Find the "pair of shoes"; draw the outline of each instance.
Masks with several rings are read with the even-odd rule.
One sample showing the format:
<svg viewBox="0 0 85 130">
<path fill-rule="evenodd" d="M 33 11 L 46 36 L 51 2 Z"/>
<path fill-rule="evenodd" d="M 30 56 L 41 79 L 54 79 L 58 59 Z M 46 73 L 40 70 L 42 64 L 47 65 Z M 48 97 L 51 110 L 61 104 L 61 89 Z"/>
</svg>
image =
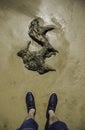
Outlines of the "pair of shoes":
<svg viewBox="0 0 85 130">
<path fill-rule="evenodd" d="M 56 93 L 52 93 L 50 96 L 48 103 L 46 114 L 47 122 L 46 120 L 45 130 L 47 130 L 49 125 L 49 110 L 53 110 L 55 112 L 57 104 L 57 100 L 58 101 Z M 35 109 L 35 115 L 36 113 L 36 109 L 34 97 L 32 93 L 30 92 L 28 92 L 26 96 L 26 102 L 28 114 L 31 108 L 32 110 L 32 108 Z"/>
</svg>

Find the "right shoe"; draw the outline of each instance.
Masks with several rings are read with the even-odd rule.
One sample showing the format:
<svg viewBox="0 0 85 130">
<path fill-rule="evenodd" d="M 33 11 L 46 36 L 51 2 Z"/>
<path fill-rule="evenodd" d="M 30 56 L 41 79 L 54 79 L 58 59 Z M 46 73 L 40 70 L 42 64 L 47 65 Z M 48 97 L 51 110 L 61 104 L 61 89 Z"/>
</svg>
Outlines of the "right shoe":
<svg viewBox="0 0 85 130">
<path fill-rule="evenodd" d="M 45 126 L 45 130 L 48 130 L 49 122 L 49 110 L 53 110 L 55 112 L 58 100 L 56 93 L 52 93 L 49 99 L 48 106 L 47 107 L 46 116 L 47 120 Z"/>
<path fill-rule="evenodd" d="M 36 109 L 34 97 L 32 93 L 33 92 L 28 92 L 26 95 L 26 100 L 27 110 L 29 114 L 30 109 L 35 109 L 35 111 L 34 116 L 36 113 Z"/>
</svg>

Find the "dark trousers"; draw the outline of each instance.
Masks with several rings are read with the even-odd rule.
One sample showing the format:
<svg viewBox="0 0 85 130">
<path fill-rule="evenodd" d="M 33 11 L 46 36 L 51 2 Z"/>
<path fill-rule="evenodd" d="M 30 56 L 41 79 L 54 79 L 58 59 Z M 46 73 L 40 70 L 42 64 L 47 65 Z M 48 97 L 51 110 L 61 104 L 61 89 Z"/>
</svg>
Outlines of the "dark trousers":
<svg viewBox="0 0 85 130">
<path fill-rule="evenodd" d="M 38 130 L 38 125 L 35 120 L 31 119 L 27 119 L 29 120 L 25 120 L 20 127 L 21 128 L 16 129 L 19 130 Z M 60 121 L 57 121 L 51 125 L 49 125 L 48 130 L 68 130 L 67 125 L 65 123 Z"/>
</svg>

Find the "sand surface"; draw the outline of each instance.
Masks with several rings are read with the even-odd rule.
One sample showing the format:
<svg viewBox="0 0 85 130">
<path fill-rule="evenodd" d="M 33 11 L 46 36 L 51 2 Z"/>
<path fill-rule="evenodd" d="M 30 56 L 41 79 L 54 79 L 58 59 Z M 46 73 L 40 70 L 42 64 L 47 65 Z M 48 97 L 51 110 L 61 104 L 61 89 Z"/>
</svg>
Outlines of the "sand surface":
<svg viewBox="0 0 85 130">
<path fill-rule="evenodd" d="M 38 130 L 43 130 L 46 118 L 45 119 L 45 114 L 47 103 L 49 97 L 52 92 L 56 92 L 58 96 L 58 104 L 56 112 L 56 116 L 61 120 L 67 123 L 70 129 L 71 130 L 85 130 L 85 1 L 83 0 L 0 0 L 0 130 L 14 130 L 19 127 L 22 122 L 27 114 L 26 111 L 25 100 L 25 96 L 28 91 L 32 91 L 35 97 L 37 112 L 36 119 L 40 126 Z M 31 20 L 37 16 L 43 17 L 45 21 L 45 25 L 52 24 L 56 25 L 57 28 L 52 32 L 48 32 L 48 37 L 50 42 L 55 48 L 59 50 L 59 54 L 50 58 L 46 61 L 49 65 L 56 69 L 56 72 L 50 72 L 44 75 L 40 75 L 36 72 L 28 71 L 24 66 L 21 59 L 16 55 L 17 52 L 26 46 L 27 43 L 30 39 L 28 35 L 28 26 Z M 35 50 L 35 49 L 39 48 L 37 44 L 33 42 L 31 48 Z"/>
</svg>

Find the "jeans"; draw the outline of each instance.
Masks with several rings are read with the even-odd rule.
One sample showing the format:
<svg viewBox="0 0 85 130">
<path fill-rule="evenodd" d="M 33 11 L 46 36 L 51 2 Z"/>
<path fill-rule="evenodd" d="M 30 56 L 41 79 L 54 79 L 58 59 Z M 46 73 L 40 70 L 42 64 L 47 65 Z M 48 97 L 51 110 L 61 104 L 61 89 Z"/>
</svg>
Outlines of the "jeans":
<svg viewBox="0 0 85 130">
<path fill-rule="evenodd" d="M 29 120 L 25 120 L 20 127 L 21 128 L 16 129 L 19 130 L 38 130 L 38 125 L 35 120 L 31 119 L 27 119 Z M 57 121 L 51 125 L 49 125 L 48 130 L 68 130 L 68 129 L 67 125 L 63 122 L 59 121 Z"/>
</svg>

